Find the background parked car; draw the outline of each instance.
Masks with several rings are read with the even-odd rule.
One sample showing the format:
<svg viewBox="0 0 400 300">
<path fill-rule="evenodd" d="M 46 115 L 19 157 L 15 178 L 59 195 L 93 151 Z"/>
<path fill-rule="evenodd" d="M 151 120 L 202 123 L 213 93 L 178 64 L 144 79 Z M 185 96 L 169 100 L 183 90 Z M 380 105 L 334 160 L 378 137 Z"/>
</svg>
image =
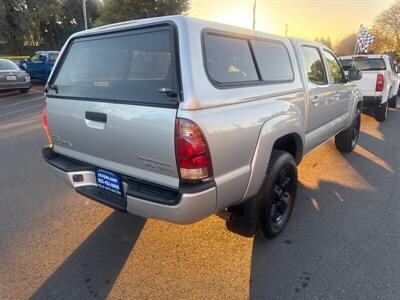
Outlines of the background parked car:
<svg viewBox="0 0 400 300">
<path fill-rule="evenodd" d="M 46 81 L 49 75 L 58 56 L 59 52 L 57 51 L 37 51 L 27 60 L 20 61 L 20 65 L 21 69 L 26 70 L 32 78 L 41 80 Z"/>
<path fill-rule="evenodd" d="M 0 59 L 0 90 L 18 90 L 22 93 L 27 93 L 31 87 L 31 80 L 29 74 L 23 70 L 20 69 L 17 64 L 10 60 L 6 59 Z"/>
</svg>

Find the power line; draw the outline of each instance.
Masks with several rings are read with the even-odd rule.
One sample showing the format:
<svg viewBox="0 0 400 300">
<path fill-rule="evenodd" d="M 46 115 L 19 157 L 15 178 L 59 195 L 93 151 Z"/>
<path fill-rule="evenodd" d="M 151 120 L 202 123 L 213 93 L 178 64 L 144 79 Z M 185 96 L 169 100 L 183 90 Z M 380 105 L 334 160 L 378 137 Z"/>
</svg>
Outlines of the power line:
<svg viewBox="0 0 400 300">
<path fill-rule="evenodd" d="M 256 0 L 254 0 L 253 11 L 253 26 L 252 24 L 253 31 L 255 30 L 256 18 Z"/>
</svg>

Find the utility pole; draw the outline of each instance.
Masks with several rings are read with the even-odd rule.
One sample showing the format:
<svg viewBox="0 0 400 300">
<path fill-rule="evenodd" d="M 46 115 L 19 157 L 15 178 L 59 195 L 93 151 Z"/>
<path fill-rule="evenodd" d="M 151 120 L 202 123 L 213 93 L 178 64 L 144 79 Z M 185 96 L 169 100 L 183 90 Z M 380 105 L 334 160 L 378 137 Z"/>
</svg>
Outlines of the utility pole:
<svg viewBox="0 0 400 300">
<path fill-rule="evenodd" d="M 289 35 L 288 34 L 288 23 L 286 23 L 285 26 L 285 36 Z"/>
<path fill-rule="evenodd" d="M 256 0 L 254 0 L 253 11 L 253 26 L 252 24 L 253 31 L 255 30 L 256 20 Z"/>
<path fill-rule="evenodd" d="M 86 5 L 86 0 L 82 0 L 83 12 L 84 21 L 85 29 L 86 31 L 88 28 L 87 24 L 87 20 Z"/>
</svg>

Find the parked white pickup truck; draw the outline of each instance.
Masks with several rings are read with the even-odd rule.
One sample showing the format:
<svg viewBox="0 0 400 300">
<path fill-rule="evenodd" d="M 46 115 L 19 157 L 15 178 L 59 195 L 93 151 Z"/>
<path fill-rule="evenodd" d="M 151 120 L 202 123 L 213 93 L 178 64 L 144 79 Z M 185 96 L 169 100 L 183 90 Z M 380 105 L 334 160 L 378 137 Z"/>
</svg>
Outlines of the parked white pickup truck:
<svg viewBox="0 0 400 300">
<path fill-rule="evenodd" d="M 364 108 L 373 109 L 375 110 L 375 116 L 376 120 L 382 122 L 387 118 L 388 106 L 393 108 L 396 107 L 397 97 L 399 89 L 399 84 L 400 78 L 397 73 L 393 61 L 390 56 L 377 54 L 379 55 L 359 55 L 354 58 L 354 68 L 362 70 L 362 79 L 356 82 L 355 81 L 363 96 L 363 104 Z M 344 56 L 338 57 L 346 73 L 351 68 L 353 61 L 353 56 Z"/>
</svg>

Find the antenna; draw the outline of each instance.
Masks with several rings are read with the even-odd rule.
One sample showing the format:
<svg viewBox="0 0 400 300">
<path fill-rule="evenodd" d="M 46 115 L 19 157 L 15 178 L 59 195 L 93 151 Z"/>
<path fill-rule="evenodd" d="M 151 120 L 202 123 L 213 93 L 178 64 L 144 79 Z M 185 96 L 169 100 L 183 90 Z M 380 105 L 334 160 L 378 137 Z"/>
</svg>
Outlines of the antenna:
<svg viewBox="0 0 400 300">
<path fill-rule="evenodd" d="M 253 31 L 255 30 L 256 18 L 256 0 L 254 0 L 253 11 L 253 26 L 252 24 Z"/>
</svg>

